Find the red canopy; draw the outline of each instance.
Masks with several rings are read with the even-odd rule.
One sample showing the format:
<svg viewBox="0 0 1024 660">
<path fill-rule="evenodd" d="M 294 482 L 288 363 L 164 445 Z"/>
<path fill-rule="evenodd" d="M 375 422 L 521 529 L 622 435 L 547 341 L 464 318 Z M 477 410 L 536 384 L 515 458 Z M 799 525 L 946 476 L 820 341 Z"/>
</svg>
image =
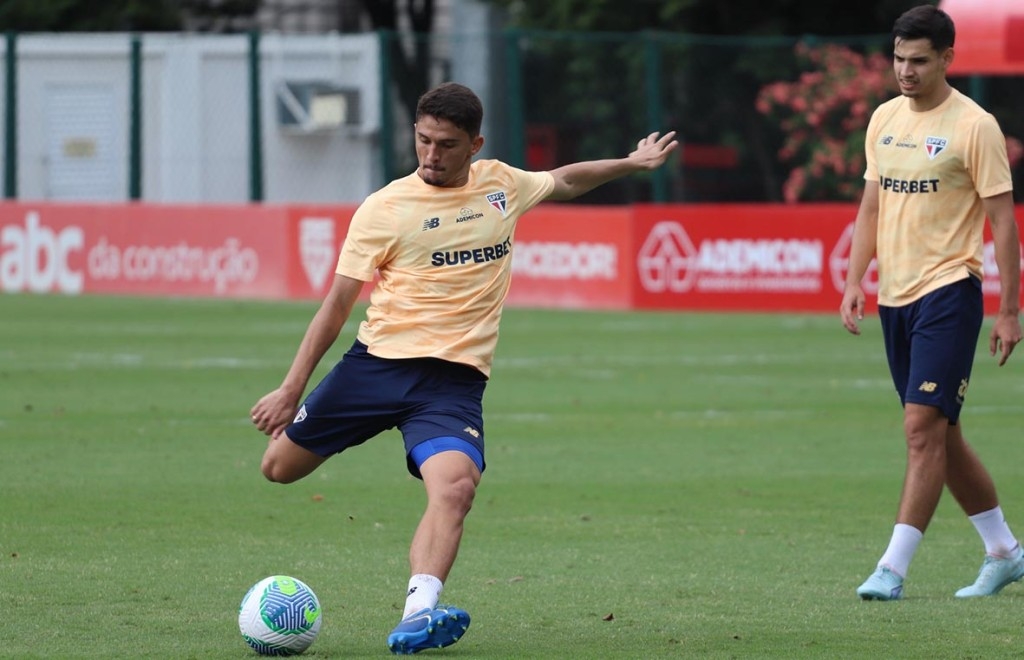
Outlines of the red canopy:
<svg viewBox="0 0 1024 660">
<path fill-rule="evenodd" d="M 1024 75 L 1024 3 L 1020 0 L 941 0 L 939 7 L 950 15 L 956 25 L 955 56 L 949 74 L 954 75 L 984 74 L 989 75 Z"/>
</svg>

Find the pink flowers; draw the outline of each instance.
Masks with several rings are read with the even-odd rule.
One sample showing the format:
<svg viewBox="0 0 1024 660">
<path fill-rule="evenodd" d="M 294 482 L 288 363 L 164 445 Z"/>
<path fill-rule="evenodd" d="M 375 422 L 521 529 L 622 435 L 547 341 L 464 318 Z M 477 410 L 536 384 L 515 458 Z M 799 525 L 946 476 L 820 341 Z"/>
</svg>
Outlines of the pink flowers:
<svg viewBox="0 0 1024 660">
<path fill-rule="evenodd" d="M 787 136 L 778 153 L 779 160 L 794 165 L 783 186 L 783 197 L 788 202 L 807 200 L 851 200 L 859 197 L 864 166 L 864 134 L 872 111 L 878 104 L 894 95 L 897 91 L 888 59 L 879 53 L 861 54 L 841 45 L 831 44 L 812 46 L 802 42 L 795 47 L 796 58 L 807 68 L 794 82 L 771 82 L 762 88 L 756 101 L 756 108 L 761 114 L 775 119 Z"/>
<path fill-rule="evenodd" d="M 1018 139 L 1011 136 L 1006 136 L 1006 142 L 1007 152 L 1010 165 L 1011 168 L 1015 168 L 1021 161 L 1024 156 L 1024 144 Z"/>
<path fill-rule="evenodd" d="M 841 45 L 831 44 L 812 46 L 802 42 L 794 48 L 798 61 L 807 69 L 793 82 L 778 81 L 763 86 L 756 100 L 756 111 L 776 121 L 787 136 L 777 155 L 781 162 L 794 164 L 782 187 L 785 202 L 857 200 L 863 187 L 865 133 L 872 111 L 881 103 L 898 93 L 890 61 L 880 53 L 861 54 Z M 1007 153 L 1012 169 L 1024 159 L 1024 143 L 1012 136 L 1006 136 Z"/>
</svg>

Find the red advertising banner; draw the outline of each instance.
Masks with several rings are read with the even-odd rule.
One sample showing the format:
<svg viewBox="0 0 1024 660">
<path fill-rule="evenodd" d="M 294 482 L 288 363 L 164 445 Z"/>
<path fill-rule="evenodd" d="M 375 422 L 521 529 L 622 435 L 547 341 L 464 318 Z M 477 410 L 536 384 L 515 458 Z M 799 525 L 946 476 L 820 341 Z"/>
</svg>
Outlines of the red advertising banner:
<svg viewBox="0 0 1024 660">
<path fill-rule="evenodd" d="M 513 280 L 507 301 L 509 305 L 546 307 L 600 309 L 627 309 L 631 306 L 633 269 L 632 212 L 629 207 L 600 207 L 550 204 L 537 207 L 520 219 L 516 229 L 513 251 Z"/>
<path fill-rule="evenodd" d="M 0 204 L 0 291 L 68 294 L 93 293 L 282 299 L 322 297 L 331 283 L 339 248 L 354 208 L 313 209 L 265 206 L 207 206 Z"/>
<path fill-rule="evenodd" d="M 289 257 L 287 268 L 287 281 L 288 297 L 321 299 L 328 292 L 335 274 L 340 251 L 356 206 L 297 206 L 287 208 L 287 234 L 285 240 Z M 362 295 L 364 299 L 369 297 L 370 286 L 365 286 Z"/>
<path fill-rule="evenodd" d="M 846 275 L 855 209 L 853 204 L 748 205 L 643 205 L 632 207 L 605 207 L 546 204 L 535 208 L 520 221 L 514 239 L 510 305 L 563 308 L 837 312 Z M 327 292 L 355 206 L 235 206 L 85 205 L 0 203 L 0 292 L 57 293 L 96 293 L 280 299 L 320 299 Z M 984 255 L 986 312 L 998 309 L 999 282 L 990 234 L 987 229 Z M 864 280 L 870 307 L 878 284 L 873 269 Z"/>
<path fill-rule="evenodd" d="M 273 297 L 284 295 L 283 280 L 284 246 L 277 236 L 284 217 L 279 210 L 256 207 L 245 207 L 97 205 L 0 204 L 0 283 L 6 292 L 103 293 L 154 295 Z"/>
<path fill-rule="evenodd" d="M 845 204 L 804 204 L 796 205 L 702 205 L 640 206 L 633 208 L 637 250 L 635 258 L 634 304 L 636 308 L 754 311 L 838 312 L 847 271 L 856 206 Z M 990 234 L 986 227 L 984 254 L 984 284 L 986 312 L 998 310 L 999 281 Z M 873 263 L 863 282 L 869 308 L 874 305 L 878 276 Z"/>
</svg>

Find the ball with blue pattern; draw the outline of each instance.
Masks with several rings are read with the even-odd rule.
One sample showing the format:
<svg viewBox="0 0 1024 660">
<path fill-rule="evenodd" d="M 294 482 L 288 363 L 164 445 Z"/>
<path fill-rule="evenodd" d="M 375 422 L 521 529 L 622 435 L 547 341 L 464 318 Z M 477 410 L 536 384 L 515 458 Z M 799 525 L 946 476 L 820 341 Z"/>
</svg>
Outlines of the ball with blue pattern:
<svg viewBox="0 0 1024 660">
<path fill-rule="evenodd" d="M 243 598 L 239 610 L 239 628 L 245 642 L 260 655 L 285 656 L 300 654 L 310 646 L 318 635 L 322 621 L 322 614 L 319 602 L 311 588 L 300 580 L 289 576 L 277 575 L 265 578 L 250 588 Z"/>
</svg>

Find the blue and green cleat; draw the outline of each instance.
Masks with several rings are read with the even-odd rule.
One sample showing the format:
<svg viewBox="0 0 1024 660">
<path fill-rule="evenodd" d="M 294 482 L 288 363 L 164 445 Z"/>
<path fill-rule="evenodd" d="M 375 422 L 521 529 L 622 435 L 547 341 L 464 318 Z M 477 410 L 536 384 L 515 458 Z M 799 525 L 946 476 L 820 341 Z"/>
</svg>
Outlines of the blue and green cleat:
<svg viewBox="0 0 1024 660">
<path fill-rule="evenodd" d="M 983 597 L 998 594 L 1005 586 L 1020 580 L 1024 577 L 1024 554 L 1018 549 L 1014 558 L 1002 558 L 986 555 L 978 576 L 974 584 L 958 590 L 954 595 L 959 598 Z"/>
<path fill-rule="evenodd" d="M 903 578 L 886 567 L 881 565 L 857 590 L 857 595 L 864 600 L 876 600 L 883 601 L 898 600 L 902 597 L 903 587 Z"/>
<path fill-rule="evenodd" d="M 424 609 L 410 615 L 402 620 L 388 636 L 387 644 L 392 653 L 398 655 L 414 654 L 422 650 L 449 646 L 459 640 L 470 625 L 470 617 L 468 613 L 456 607 L 439 605 L 434 609 Z"/>
</svg>

